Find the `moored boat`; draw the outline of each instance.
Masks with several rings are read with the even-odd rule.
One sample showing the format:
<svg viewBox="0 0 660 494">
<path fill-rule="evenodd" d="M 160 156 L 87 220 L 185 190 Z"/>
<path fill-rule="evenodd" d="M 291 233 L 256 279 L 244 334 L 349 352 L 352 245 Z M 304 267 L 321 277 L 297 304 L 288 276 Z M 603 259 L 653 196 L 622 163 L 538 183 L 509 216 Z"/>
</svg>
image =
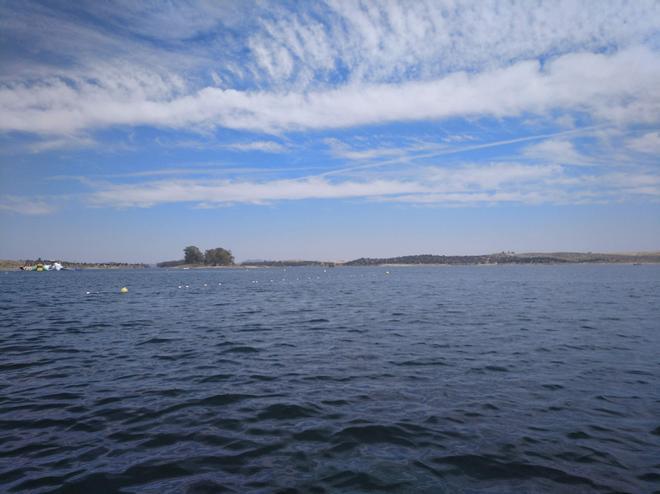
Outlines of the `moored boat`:
<svg viewBox="0 0 660 494">
<path fill-rule="evenodd" d="M 35 265 L 29 265 L 21 266 L 19 270 L 26 271 L 34 271 L 38 272 L 51 271 L 59 271 L 65 269 L 61 263 L 57 262 L 50 264 L 42 263 L 40 262 Z"/>
</svg>

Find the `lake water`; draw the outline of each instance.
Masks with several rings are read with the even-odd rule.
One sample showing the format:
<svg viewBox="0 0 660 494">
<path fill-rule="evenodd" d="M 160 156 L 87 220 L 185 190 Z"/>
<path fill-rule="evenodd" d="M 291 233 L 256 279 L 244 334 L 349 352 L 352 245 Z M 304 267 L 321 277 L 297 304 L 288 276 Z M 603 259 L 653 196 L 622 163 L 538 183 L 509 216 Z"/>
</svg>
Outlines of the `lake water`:
<svg viewBox="0 0 660 494">
<path fill-rule="evenodd" d="M 660 491 L 660 266 L 579 265 L 553 266 L 306 268 L 243 270 L 161 270 L 0 273 L 0 491 L 34 493 L 376 492 L 452 493 L 647 492 Z"/>
</svg>

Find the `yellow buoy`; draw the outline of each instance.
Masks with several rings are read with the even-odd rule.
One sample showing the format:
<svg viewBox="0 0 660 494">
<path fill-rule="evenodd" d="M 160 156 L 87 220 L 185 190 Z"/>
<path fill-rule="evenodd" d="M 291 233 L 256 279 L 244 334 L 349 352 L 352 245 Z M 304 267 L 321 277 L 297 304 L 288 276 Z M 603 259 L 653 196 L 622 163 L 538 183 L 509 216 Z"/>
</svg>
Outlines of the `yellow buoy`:
<svg viewBox="0 0 660 494">
<path fill-rule="evenodd" d="M 123 294 L 128 293 L 128 289 L 127 287 L 123 287 L 119 290 L 121 291 L 119 292 Z"/>
</svg>

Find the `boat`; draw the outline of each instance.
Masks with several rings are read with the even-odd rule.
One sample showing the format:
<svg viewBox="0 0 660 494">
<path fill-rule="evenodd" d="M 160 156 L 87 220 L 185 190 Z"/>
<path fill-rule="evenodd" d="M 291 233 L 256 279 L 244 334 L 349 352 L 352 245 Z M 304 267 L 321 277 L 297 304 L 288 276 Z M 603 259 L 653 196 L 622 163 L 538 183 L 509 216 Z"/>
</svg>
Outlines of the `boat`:
<svg viewBox="0 0 660 494">
<path fill-rule="evenodd" d="M 59 271 L 65 269 L 61 263 L 57 262 L 50 264 L 42 263 L 40 262 L 35 265 L 26 265 L 19 268 L 23 271 L 34 271 L 38 272 L 51 271 Z"/>
</svg>

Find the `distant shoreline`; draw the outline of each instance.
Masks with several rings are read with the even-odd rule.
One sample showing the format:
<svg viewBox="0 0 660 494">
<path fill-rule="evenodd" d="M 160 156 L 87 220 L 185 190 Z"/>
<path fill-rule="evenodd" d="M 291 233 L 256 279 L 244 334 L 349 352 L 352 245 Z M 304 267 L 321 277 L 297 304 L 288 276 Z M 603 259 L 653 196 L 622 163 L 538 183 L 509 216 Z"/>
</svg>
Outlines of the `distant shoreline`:
<svg viewBox="0 0 660 494">
<path fill-rule="evenodd" d="M 118 262 L 96 263 L 73 262 L 67 261 L 35 260 L 0 260 L 0 271 L 16 271 L 25 266 L 34 266 L 38 264 L 51 264 L 58 262 L 67 270 L 92 270 L 97 269 L 101 270 L 118 269 L 146 269 L 150 267 L 148 264 L 140 263 L 122 263 Z"/>
<path fill-rule="evenodd" d="M 346 266 L 416 266 L 423 265 L 428 266 L 435 265 L 439 266 L 468 265 L 486 266 L 493 265 L 570 264 L 660 264 L 660 252 L 622 254 L 604 253 L 557 252 L 545 253 L 526 253 L 503 252 L 495 254 L 462 256 L 451 256 L 427 254 L 386 258 L 361 258 L 342 264 Z"/>
<path fill-rule="evenodd" d="M 426 254 L 385 258 L 361 258 L 350 261 L 308 261 L 304 260 L 250 261 L 228 265 L 196 264 L 181 264 L 158 267 L 143 263 L 121 263 L 117 262 L 91 263 L 59 261 L 65 268 L 73 270 L 104 269 L 159 269 L 163 268 L 181 270 L 217 269 L 253 269 L 279 267 L 283 268 L 298 267 L 317 267 L 324 268 L 369 266 L 398 267 L 433 266 L 439 267 L 462 266 L 536 265 L 543 264 L 551 265 L 602 264 L 647 265 L 660 263 L 660 252 L 618 253 L 596 253 L 564 252 L 542 253 L 523 253 L 503 252 L 495 254 L 462 256 L 451 256 Z M 55 261 L 13 260 L 0 260 L 0 271 L 9 271 L 20 270 L 22 266 L 40 263 L 51 263 Z"/>
<path fill-rule="evenodd" d="M 330 267 L 350 267 L 371 266 L 394 267 L 432 266 L 442 267 L 455 266 L 487 266 L 510 265 L 534 265 L 545 264 L 549 265 L 568 264 L 660 264 L 660 252 L 634 253 L 627 254 L 615 253 L 597 253 L 563 252 L 541 253 L 526 253 L 503 252 L 499 253 L 483 255 L 453 256 L 426 254 L 384 258 L 361 258 L 344 262 L 316 261 L 272 261 L 246 262 L 238 266 L 245 267 L 284 267 L 307 266 Z"/>
</svg>

